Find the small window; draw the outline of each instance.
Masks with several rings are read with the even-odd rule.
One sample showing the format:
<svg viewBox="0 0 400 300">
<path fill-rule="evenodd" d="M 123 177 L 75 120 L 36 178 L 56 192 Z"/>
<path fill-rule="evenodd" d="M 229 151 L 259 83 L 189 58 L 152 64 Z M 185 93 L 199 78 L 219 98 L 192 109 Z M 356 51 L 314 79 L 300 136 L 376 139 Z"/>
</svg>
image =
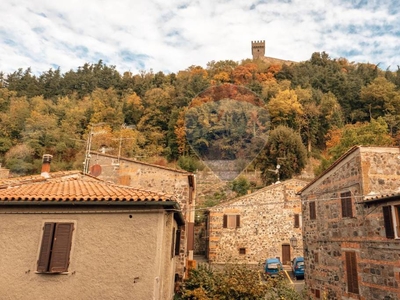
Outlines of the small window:
<svg viewBox="0 0 400 300">
<path fill-rule="evenodd" d="M 240 215 L 224 215 L 223 218 L 223 228 L 239 228 L 240 226 Z"/>
<path fill-rule="evenodd" d="M 346 269 L 347 277 L 347 282 L 348 292 L 350 293 L 359 294 L 358 279 L 357 270 L 356 253 L 352 251 L 353 252 L 348 251 L 350 252 L 345 252 Z"/>
<path fill-rule="evenodd" d="M 320 297 L 320 290 L 318 289 L 315 290 L 315 295 L 318 300 Z"/>
<path fill-rule="evenodd" d="M 300 226 L 300 215 L 298 214 L 294 214 L 294 228 L 299 228 Z"/>
<path fill-rule="evenodd" d="M 73 223 L 45 223 L 43 229 L 43 233 L 41 247 L 38 260 L 37 271 L 41 273 L 56 273 L 67 272 L 68 270 L 73 229 L 74 229 Z"/>
<path fill-rule="evenodd" d="M 396 238 L 399 239 L 400 237 L 400 204 L 395 204 L 397 205 L 387 206 L 383 206 L 382 208 L 383 212 L 384 224 L 386 235 L 387 238 L 392 239 Z"/>
<path fill-rule="evenodd" d="M 340 193 L 341 201 L 342 213 L 342 217 L 344 218 L 348 217 L 349 218 L 353 217 L 352 206 L 351 196 L 351 192 Z"/>
<path fill-rule="evenodd" d="M 319 263 L 319 254 L 320 253 L 316 252 L 314 254 L 314 261 L 316 264 Z"/>
<path fill-rule="evenodd" d="M 316 219 L 316 208 L 315 201 L 311 201 L 312 202 L 309 202 L 310 218 L 312 220 Z"/>
<path fill-rule="evenodd" d="M 239 248 L 239 254 L 241 255 L 245 255 L 246 253 L 246 248 Z"/>
</svg>

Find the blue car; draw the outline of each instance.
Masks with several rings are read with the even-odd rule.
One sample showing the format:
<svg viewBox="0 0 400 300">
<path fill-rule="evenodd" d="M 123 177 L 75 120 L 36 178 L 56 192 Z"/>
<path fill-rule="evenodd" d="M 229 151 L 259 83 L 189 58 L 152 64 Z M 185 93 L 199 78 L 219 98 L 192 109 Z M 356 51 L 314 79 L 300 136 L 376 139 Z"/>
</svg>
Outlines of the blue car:
<svg viewBox="0 0 400 300">
<path fill-rule="evenodd" d="M 297 279 L 301 277 L 304 278 L 304 257 L 295 257 L 292 262 L 292 270 L 295 277 Z"/>
<path fill-rule="evenodd" d="M 268 258 L 265 263 L 265 269 L 264 267 L 266 277 L 277 277 L 279 274 L 283 269 L 283 268 L 282 264 L 278 258 Z"/>
</svg>

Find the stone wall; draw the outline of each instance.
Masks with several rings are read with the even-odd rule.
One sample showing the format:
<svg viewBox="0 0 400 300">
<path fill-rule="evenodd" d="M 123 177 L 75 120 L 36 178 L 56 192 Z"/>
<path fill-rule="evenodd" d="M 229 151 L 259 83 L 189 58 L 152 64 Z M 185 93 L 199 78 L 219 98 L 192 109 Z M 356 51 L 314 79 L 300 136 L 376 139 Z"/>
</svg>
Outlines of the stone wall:
<svg viewBox="0 0 400 300">
<path fill-rule="evenodd" d="M 302 237 L 301 228 L 294 228 L 294 214 L 301 214 L 300 198 L 296 194 L 307 182 L 293 179 L 287 181 L 266 187 L 254 193 L 239 198 L 226 203 L 221 204 L 209 209 L 208 224 L 208 239 L 209 243 L 208 260 L 213 264 L 234 262 L 250 264 L 262 264 L 269 257 L 278 257 L 282 258 L 282 246 L 287 247 L 289 244 L 290 250 L 290 256 L 289 260 L 296 256 L 302 256 Z M 236 228 L 223 228 L 223 218 L 224 214 L 235 214 L 240 215 L 240 227 Z M 296 237 L 298 244 L 294 250 L 290 245 L 290 240 L 293 236 Z M 244 254 L 239 253 L 240 248 L 246 249 Z"/>
<path fill-rule="evenodd" d="M 333 167 L 303 190 L 301 194 L 302 200 L 302 205 L 305 261 L 306 273 L 305 280 L 310 292 L 309 297 L 315 298 L 315 291 L 319 290 L 321 295 L 325 295 L 330 299 L 400 299 L 400 282 L 399 278 L 400 264 L 400 245 L 397 240 L 388 240 L 385 235 L 381 204 L 377 203 L 369 205 L 364 204 L 365 197 L 369 195 L 384 195 L 388 193 L 399 192 L 400 180 L 400 153 L 398 148 L 361 147 L 352 150 L 338 161 L 334 163 Z M 359 291 L 359 295 L 348 292 L 348 287 L 345 254 L 350 251 L 354 252 L 356 257 Z M 351 199 L 352 217 L 342 217 L 341 194 L 345 192 L 351 192 Z M 316 219 L 310 219 L 310 202 L 315 202 Z"/>
</svg>

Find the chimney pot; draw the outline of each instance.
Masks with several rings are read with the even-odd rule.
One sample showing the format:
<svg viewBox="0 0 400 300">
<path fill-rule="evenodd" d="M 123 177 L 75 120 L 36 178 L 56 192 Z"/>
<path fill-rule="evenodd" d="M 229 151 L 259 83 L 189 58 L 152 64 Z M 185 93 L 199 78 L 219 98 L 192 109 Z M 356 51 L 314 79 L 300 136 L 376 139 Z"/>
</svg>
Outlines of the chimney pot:
<svg viewBox="0 0 400 300">
<path fill-rule="evenodd" d="M 43 155 L 42 164 L 41 175 L 45 177 L 49 177 L 48 173 L 50 172 L 50 164 L 53 156 L 49 154 L 45 154 Z"/>
</svg>

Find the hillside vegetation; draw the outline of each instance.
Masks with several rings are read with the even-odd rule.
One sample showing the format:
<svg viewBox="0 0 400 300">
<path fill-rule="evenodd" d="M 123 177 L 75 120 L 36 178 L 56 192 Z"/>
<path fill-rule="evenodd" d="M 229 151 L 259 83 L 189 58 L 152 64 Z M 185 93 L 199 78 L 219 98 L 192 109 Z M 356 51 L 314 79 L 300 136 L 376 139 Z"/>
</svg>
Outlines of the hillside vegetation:
<svg viewBox="0 0 400 300">
<path fill-rule="evenodd" d="M 65 73 L 51 69 L 38 76 L 33 75 L 30 69 L 22 69 L 10 74 L 0 73 L 0 156 L 2 165 L 16 175 L 36 173 L 40 170 L 41 158 L 45 152 L 53 155 L 52 170 L 81 169 L 89 132 L 93 134 L 91 150 L 105 149 L 108 153 L 166 165 L 177 164 L 186 169 L 193 170 L 197 168 L 196 156 L 186 139 L 185 114 L 192 101 L 198 94 L 211 87 L 232 84 L 248 89 L 258 95 L 269 114 L 270 139 L 252 167 L 261 170 L 266 184 L 276 175 L 271 171 L 278 163 L 284 166 L 281 179 L 289 178 L 304 167 L 307 155 L 321 160 L 320 172 L 353 145 L 400 145 L 400 71 L 381 70 L 377 65 L 350 62 L 344 58 L 331 59 L 326 52 L 312 54 L 308 61 L 288 65 L 273 64 L 264 60 L 222 61 L 211 61 L 206 68 L 191 66 L 177 73 L 165 74 L 161 72 L 145 71 L 135 74 L 129 72 L 119 73 L 114 66 L 108 66 L 101 61 L 95 64 L 87 64 Z M 228 154 L 235 147 L 235 143 L 228 143 L 224 146 Z"/>
</svg>

